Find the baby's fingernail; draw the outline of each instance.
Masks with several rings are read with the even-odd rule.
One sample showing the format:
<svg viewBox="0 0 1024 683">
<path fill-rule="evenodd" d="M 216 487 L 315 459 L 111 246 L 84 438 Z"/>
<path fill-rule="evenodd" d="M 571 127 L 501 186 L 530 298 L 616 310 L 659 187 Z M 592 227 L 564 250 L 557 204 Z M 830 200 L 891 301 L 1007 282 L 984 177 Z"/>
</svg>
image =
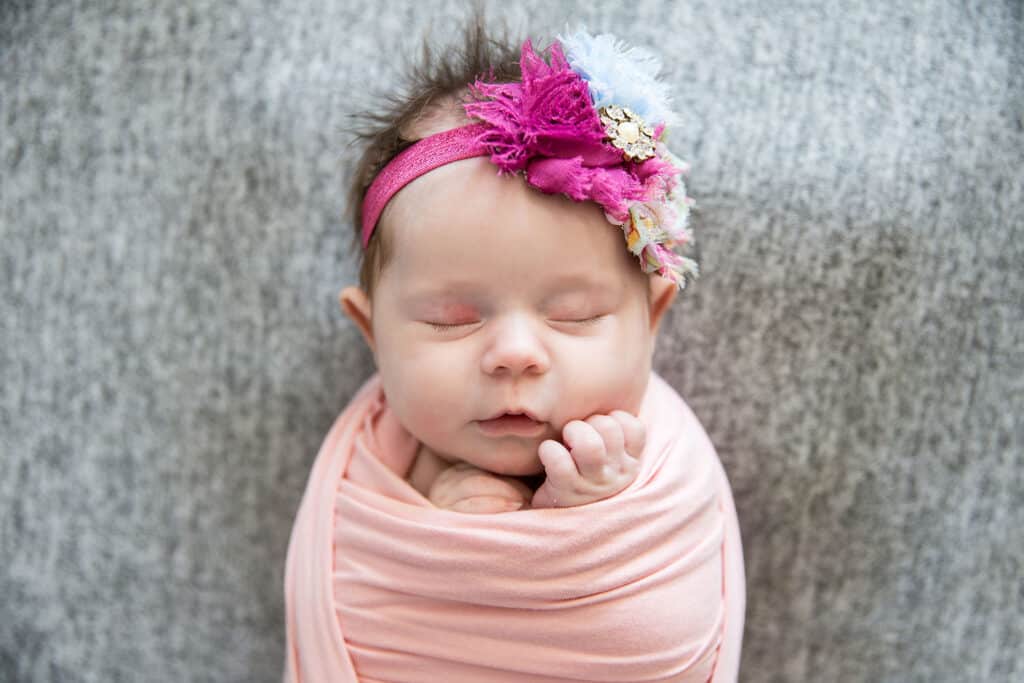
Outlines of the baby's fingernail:
<svg viewBox="0 0 1024 683">
<path fill-rule="evenodd" d="M 521 501 L 516 503 L 508 503 L 505 508 L 505 511 L 512 511 L 519 510 L 524 505 Z"/>
</svg>

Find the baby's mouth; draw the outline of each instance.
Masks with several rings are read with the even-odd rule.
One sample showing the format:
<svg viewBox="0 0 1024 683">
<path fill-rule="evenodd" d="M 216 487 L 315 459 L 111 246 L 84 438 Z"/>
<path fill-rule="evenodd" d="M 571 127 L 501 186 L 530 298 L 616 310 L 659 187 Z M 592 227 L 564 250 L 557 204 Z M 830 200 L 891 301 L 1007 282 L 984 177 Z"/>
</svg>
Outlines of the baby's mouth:
<svg viewBox="0 0 1024 683">
<path fill-rule="evenodd" d="M 514 414 L 506 413 L 490 419 L 478 421 L 479 428 L 485 435 L 494 437 L 510 435 L 529 437 L 541 435 L 545 430 L 547 424 L 536 420 L 525 414 Z"/>
</svg>

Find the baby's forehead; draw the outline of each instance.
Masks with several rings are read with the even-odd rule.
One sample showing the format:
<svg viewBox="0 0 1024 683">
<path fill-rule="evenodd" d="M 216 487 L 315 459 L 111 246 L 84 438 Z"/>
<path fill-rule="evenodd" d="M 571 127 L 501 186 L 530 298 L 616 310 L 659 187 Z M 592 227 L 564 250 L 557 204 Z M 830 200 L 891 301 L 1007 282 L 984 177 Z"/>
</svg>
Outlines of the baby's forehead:
<svg viewBox="0 0 1024 683">
<path fill-rule="evenodd" d="M 589 235 L 582 238 L 555 222 L 526 229 L 519 225 L 500 222 L 492 224 L 485 220 L 478 224 L 460 225 L 454 220 L 443 225 L 406 223 L 394 226 L 391 242 L 391 261 L 410 279 L 427 282 L 435 289 L 463 289 L 475 283 L 499 282 L 505 287 L 523 287 L 535 283 L 551 283 L 566 288 L 599 287 L 625 280 L 631 275 L 643 276 L 616 227 L 603 222 L 588 226 Z M 516 275 L 516 279 L 505 279 L 510 273 Z"/>
<path fill-rule="evenodd" d="M 494 232 L 504 227 L 515 229 L 516 225 L 548 223 L 554 228 L 560 225 L 587 223 L 604 230 L 617 229 L 605 219 L 603 209 L 591 201 L 574 201 L 561 194 L 545 193 L 529 185 L 522 174 L 501 174 L 487 157 L 478 156 L 450 162 L 421 175 L 403 186 L 387 204 L 380 218 L 380 223 L 396 225 L 403 233 L 422 225 L 440 223 L 465 226 L 468 230 Z M 578 231 L 552 229 L 551 237 L 568 241 L 578 237 Z"/>
<path fill-rule="evenodd" d="M 391 294 L 404 306 L 419 307 L 456 312 L 453 306 L 486 307 L 519 304 L 543 307 L 553 305 L 612 307 L 632 298 L 647 300 L 648 276 L 635 268 L 635 262 L 628 261 L 620 268 L 588 269 L 586 263 L 560 264 L 547 260 L 536 260 L 514 269 L 505 269 L 484 258 L 478 262 L 454 259 L 446 263 L 417 252 L 408 244 L 396 247 L 404 251 L 398 255 L 389 273 Z"/>
<path fill-rule="evenodd" d="M 406 275 L 435 280 L 453 275 L 482 283 L 499 279 L 505 287 L 527 287 L 538 279 L 557 280 L 562 273 L 590 273 L 595 280 L 620 282 L 643 275 L 636 261 L 629 252 L 621 226 L 611 224 L 600 207 L 592 202 L 577 202 L 563 196 L 542 193 L 517 175 L 499 175 L 487 158 L 478 157 L 453 162 L 420 176 L 401 189 L 386 206 L 379 228 L 387 231 L 394 265 Z"/>
<path fill-rule="evenodd" d="M 497 273 L 490 274 L 485 271 L 466 272 L 455 269 L 445 271 L 428 269 L 421 272 L 406 272 L 403 280 L 407 288 L 407 295 L 414 298 L 434 299 L 457 298 L 472 298 L 515 289 L 534 289 L 550 294 L 578 294 L 596 296 L 615 290 L 621 283 L 617 278 L 603 277 L 583 271 L 569 272 L 552 269 L 535 268 L 532 273 L 534 277 L 513 287 Z"/>
</svg>

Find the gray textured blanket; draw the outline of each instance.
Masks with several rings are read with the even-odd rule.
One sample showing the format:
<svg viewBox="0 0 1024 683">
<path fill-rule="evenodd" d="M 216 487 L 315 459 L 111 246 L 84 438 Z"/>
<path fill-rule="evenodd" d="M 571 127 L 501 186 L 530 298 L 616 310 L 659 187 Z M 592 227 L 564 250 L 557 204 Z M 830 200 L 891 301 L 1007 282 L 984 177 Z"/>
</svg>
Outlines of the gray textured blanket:
<svg viewBox="0 0 1024 683">
<path fill-rule="evenodd" d="M 86 2 L 39 0 L 0 9 L 0 681 L 277 681 L 284 654 L 282 570 L 290 526 L 316 449 L 335 415 L 372 370 L 372 358 L 336 304 L 336 292 L 356 279 L 342 216 L 347 113 L 399 77 L 397 54 L 411 51 L 431 20 L 441 37 L 465 10 L 460 2 L 370 4 L 352 1 Z M 692 404 L 717 446 L 734 487 L 747 553 L 748 609 L 741 678 L 745 681 L 1011 681 L 1024 677 L 1024 420 L 1024 40 L 1021 2 L 742 1 L 574 3 L 489 3 L 490 12 L 541 37 L 578 23 L 650 44 L 663 56 L 685 123 L 672 137 L 677 152 L 689 161 L 704 276 L 679 298 L 663 327 L 655 367 Z"/>
</svg>

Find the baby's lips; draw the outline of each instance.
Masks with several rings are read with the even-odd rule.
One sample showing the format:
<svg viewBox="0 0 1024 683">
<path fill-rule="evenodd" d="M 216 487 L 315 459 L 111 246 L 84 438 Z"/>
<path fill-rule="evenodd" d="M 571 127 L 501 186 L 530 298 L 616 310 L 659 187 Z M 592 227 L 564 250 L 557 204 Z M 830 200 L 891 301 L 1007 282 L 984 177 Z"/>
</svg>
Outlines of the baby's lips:
<svg viewBox="0 0 1024 683">
<path fill-rule="evenodd" d="M 497 411 L 481 421 L 485 421 L 499 418 L 508 415 L 523 415 L 536 422 L 545 422 L 545 420 L 539 417 L 534 411 L 521 407 L 509 407 Z"/>
<path fill-rule="evenodd" d="M 505 415 L 477 423 L 479 430 L 488 436 L 497 437 L 511 435 L 530 438 L 543 435 L 547 430 L 546 424 L 535 420 L 525 415 Z"/>
</svg>

